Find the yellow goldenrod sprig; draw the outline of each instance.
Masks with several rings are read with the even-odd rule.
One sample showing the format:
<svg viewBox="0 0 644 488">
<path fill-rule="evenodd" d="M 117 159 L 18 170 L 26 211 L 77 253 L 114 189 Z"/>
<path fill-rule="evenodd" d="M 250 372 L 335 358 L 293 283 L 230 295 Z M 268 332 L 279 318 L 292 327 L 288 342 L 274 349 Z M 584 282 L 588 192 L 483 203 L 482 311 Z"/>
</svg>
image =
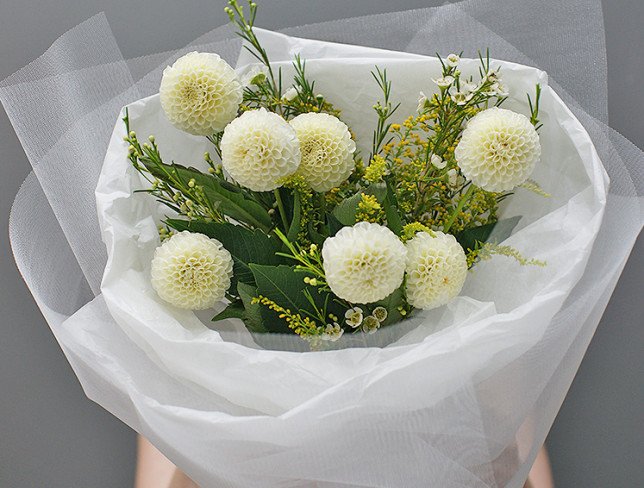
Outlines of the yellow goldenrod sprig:
<svg viewBox="0 0 644 488">
<path fill-rule="evenodd" d="M 545 261 L 532 258 L 528 258 L 523 255 L 516 249 L 507 245 L 501 245 L 491 242 L 481 243 L 477 249 L 469 251 L 467 255 L 467 264 L 470 269 L 478 260 L 487 260 L 491 259 L 493 255 L 499 255 L 509 257 L 515 259 L 521 266 L 536 266 L 543 267 L 547 265 Z"/>
<path fill-rule="evenodd" d="M 252 299 L 251 304 L 259 304 L 277 313 L 279 318 L 285 321 L 290 329 L 291 329 L 298 335 L 304 338 L 320 335 L 324 332 L 323 328 L 318 326 L 315 321 L 314 321 L 308 317 L 303 317 L 298 313 L 293 313 L 290 309 L 286 309 L 267 297 L 261 295 Z"/>
<path fill-rule="evenodd" d="M 358 203 L 358 207 L 356 213 L 356 222 L 365 221 L 365 222 L 378 223 L 384 219 L 384 212 L 382 207 L 375 195 L 373 195 L 362 193 L 360 202 Z"/>
<path fill-rule="evenodd" d="M 537 182 L 531 179 L 528 179 L 523 183 L 519 186 L 545 198 L 550 198 L 551 194 L 547 193 Z"/>
</svg>

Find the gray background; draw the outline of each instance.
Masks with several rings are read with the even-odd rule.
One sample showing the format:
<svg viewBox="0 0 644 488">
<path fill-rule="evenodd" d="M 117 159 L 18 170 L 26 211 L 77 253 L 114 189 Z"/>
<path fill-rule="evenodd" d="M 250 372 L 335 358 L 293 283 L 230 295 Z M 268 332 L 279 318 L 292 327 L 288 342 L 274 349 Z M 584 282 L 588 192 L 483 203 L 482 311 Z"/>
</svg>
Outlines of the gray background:
<svg viewBox="0 0 644 488">
<path fill-rule="evenodd" d="M 100 488 L 132 486 L 135 457 L 135 434 L 108 413 L 86 399 L 74 375 L 14 266 L 6 230 L 11 201 L 30 168 L 4 112 L 0 110 L 0 407 L 0 487 Z M 644 424 L 641 412 L 644 405 L 644 332 L 642 299 L 644 268 L 644 239 L 639 239 L 547 442 L 558 487 L 625 488 L 644 486 Z M 191 0 L 156 2 L 152 0 L 59 0 L 51 3 L 32 0 L 0 0 L 0 80 L 43 53 L 59 35 L 97 12 L 105 11 L 126 58 L 175 48 L 193 40 L 197 35 L 225 22 L 222 0 Z M 644 29 L 644 0 L 604 0 L 609 70 L 609 105 L 611 125 L 639 146 L 644 145 L 644 94 L 641 83 L 644 72 Z M 283 26 L 283 15 L 289 15 L 288 24 L 300 24 L 368 13 L 383 12 L 441 4 L 441 0 L 356 0 L 302 0 L 286 12 L 266 8 L 271 0 L 265 0 L 260 23 L 267 28 Z"/>
</svg>

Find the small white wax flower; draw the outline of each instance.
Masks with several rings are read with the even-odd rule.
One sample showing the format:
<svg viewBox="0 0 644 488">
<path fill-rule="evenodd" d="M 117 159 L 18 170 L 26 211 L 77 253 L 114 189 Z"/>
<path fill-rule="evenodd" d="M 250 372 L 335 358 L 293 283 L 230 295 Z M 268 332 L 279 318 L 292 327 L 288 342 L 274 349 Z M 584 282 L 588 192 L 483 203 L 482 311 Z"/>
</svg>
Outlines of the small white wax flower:
<svg viewBox="0 0 644 488">
<path fill-rule="evenodd" d="M 192 52 L 178 59 L 175 63 L 164 70 L 160 88 L 160 103 L 168 119 L 176 128 L 195 135 L 210 135 L 221 130 L 236 117 L 238 108 L 242 100 L 243 89 L 232 67 L 215 54 Z"/>
<path fill-rule="evenodd" d="M 463 132 L 462 138 L 455 150 L 455 157 L 464 176 L 482 189 L 493 192 L 509 191 L 526 181 L 530 176 L 541 153 L 539 137 L 535 129 L 526 116 L 509 110 L 494 107 L 481 112 L 471 119 Z"/>
<path fill-rule="evenodd" d="M 204 235 L 185 231 L 174 235 L 156 249 L 151 265 L 151 284 L 161 298 L 171 304 L 181 309 L 199 310 L 211 308 L 219 301 L 223 299 L 230 285 L 233 272 L 233 261 L 231 255 L 217 240 L 208 238 Z"/>
<path fill-rule="evenodd" d="M 490 85 L 488 89 L 487 94 L 491 96 L 496 96 L 499 94 L 500 84 L 497 82 L 495 82 Z"/>
<path fill-rule="evenodd" d="M 494 70 L 491 70 L 487 72 L 484 78 L 492 82 L 495 82 L 500 80 L 500 78 L 498 72 Z"/>
<path fill-rule="evenodd" d="M 432 165 L 439 169 L 441 169 L 445 168 L 447 163 L 439 156 L 435 154 L 432 154 L 431 158 L 430 156 L 430 161 Z"/>
<path fill-rule="evenodd" d="M 248 86 L 255 85 L 259 83 L 265 79 L 267 75 L 267 68 L 264 66 L 259 66 L 255 65 L 242 76 L 241 80 L 242 86 Z"/>
<path fill-rule="evenodd" d="M 290 123 L 295 130 L 300 144 L 301 162 L 298 172 L 316 192 L 325 192 L 337 186 L 346 180 L 355 168 L 355 163 L 353 157 L 356 147 L 347 126 L 337 118 L 331 115 L 323 113 L 305 113 L 294 118 Z"/>
<path fill-rule="evenodd" d="M 323 340 L 335 342 L 341 338 L 344 332 L 344 331 L 337 322 L 332 324 L 327 324 L 324 330 L 324 333 L 319 337 Z"/>
<path fill-rule="evenodd" d="M 282 95 L 283 100 L 287 101 L 291 101 L 295 99 L 298 95 L 298 93 L 295 87 L 291 87 Z"/>
<path fill-rule="evenodd" d="M 465 281 L 467 273 L 467 263 L 464 251 L 452 235 L 436 231 L 433 236 L 426 232 L 418 232 L 414 238 L 407 242 L 406 289 L 407 300 L 414 307 L 427 310 L 441 306 L 447 303 L 460 292 Z"/>
<path fill-rule="evenodd" d="M 417 110 L 419 112 L 421 112 L 426 108 L 428 100 L 427 96 L 421 91 L 419 97 L 418 101 Z"/>
<path fill-rule="evenodd" d="M 381 306 L 379 306 L 373 309 L 372 315 L 381 323 L 384 322 L 387 318 L 388 314 L 387 309 Z"/>
<path fill-rule="evenodd" d="M 363 321 L 361 328 L 363 332 L 371 334 L 375 333 L 380 327 L 380 322 L 375 316 L 371 315 L 366 317 Z"/>
<path fill-rule="evenodd" d="M 497 96 L 502 97 L 504 97 L 509 96 L 509 92 L 506 86 L 501 83 L 498 83 L 496 87 L 496 92 Z"/>
<path fill-rule="evenodd" d="M 236 181 L 241 185 L 254 191 L 272 191 L 280 186 L 280 180 L 294 173 L 298 169 L 301 157 L 300 152 L 300 146 L 294 129 L 280 116 L 262 108 L 245 112 L 226 127 L 220 144 L 222 155 L 222 165 L 225 171 Z"/>
<path fill-rule="evenodd" d="M 406 249 L 404 245 L 392 231 L 385 227 L 374 223 L 361 222 L 351 227 L 344 227 L 333 237 L 326 239 L 322 248 L 323 265 L 328 285 L 337 296 L 349 302 L 363 304 L 376 302 L 387 297 L 399 287 L 403 280 Z"/>
<path fill-rule="evenodd" d="M 452 99 L 455 101 L 457 105 L 461 106 L 466 105 L 468 101 L 472 99 L 473 95 L 471 93 L 463 92 L 458 92 L 453 94 Z"/>
<path fill-rule="evenodd" d="M 460 57 L 456 54 L 449 54 L 446 59 L 446 64 L 451 67 L 456 67 L 460 61 Z"/>
<path fill-rule="evenodd" d="M 459 182 L 459 175 L 456 169 L 449 169 L 447 173 L 448 179 L 448 183 L 450 187 L 455 188 L 458 186 Z"/>
<path fill-rule="evenodd" d="M 363 310 L 359 307 L 353 307 L 345 312 L 345 321 L 350 327 L 355 328 L 359 326 L 362 322 L 363 318 Z"/>
<path fill-rule="evenodd" d="M 465 93 L 469 93 L 474 92 L 478 89 L 478 85 L 474 83 L 470 82 L 466 82 L 461 84 L 461 91 Z"/>
<path fill-rule="evenodd" d="M 433 82 L 437 84 L 440 88 L 446 88 L 453 84 L 455 80 L 454 77 L 447 75 L 449 76 L 443 77 L 441 77 L 437 79 L 432 79 Z"/>
</svg>

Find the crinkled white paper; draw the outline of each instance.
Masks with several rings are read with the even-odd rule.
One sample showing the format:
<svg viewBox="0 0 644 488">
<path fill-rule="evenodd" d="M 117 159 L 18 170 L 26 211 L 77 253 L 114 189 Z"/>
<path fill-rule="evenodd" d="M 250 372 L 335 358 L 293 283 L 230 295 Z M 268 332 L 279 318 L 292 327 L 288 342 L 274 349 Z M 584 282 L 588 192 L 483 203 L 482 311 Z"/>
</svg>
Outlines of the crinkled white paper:
<svg viewBox="0 0 644 488">
<path fill-rule="evenodd" d="M 166 125 L 155 98 L 161 69 L 183 52 L 196 49 L 217 52 L 234 64 L 240 49 L 227 28 L 216 29 L 182 51 L 125 62 L 103 17 L 96 17 L 67 33 L 41 58 L 0 85 L 0 97 L 35 168 L 14 202 L 10 231 L 18 265 L 89 396 L 146 436 L 203 487 L 426 487 L 520 487 L 554 418 L 642 224 L 643 153 L 606 126 L 605 62 L 601 10 L 595 1 L 542 2 L 527 9 L 518 0 L 482 1 L 290 29 L 289 34 L 410 52 L 414 55 L 311 42 L 264 33 L 275 61 L 285 63 L 297 50 L 310 59 L 311 74 L 363 140 L 369 129 L 368 101 L 375 93 L 365 72 L 372 65 L 389 66 L 396 94 L 403 98 L 402 115 L 415 107 L 418 87 L 429 87 L 437 63 L 417 55 L 466 50 L 466 56 L 489 45 L 495 58 L 546 68 L 550 75 L 543 101 L 543 161 L 534 176 L 554 197 L 547 200 L 519 190 L 504 209 L 505 214 L 525 216 L 509 243 L 530 256 L 548 260 L 547 268 L 523 268 L 501 256 L 476 268 L 461 297 L 447 307 L 427 313 L 407 329 L 379 339 L 382 346 L 304 353 L 274 350 L 293 349 L 281 339 L 261 345 L 237 323 L 210 325 L 209 317 L 171 309 L 157 299 L 146 280 L 150 254 L 157 242 L 154 218 L 163 214 L 148 195 L 130 193 L 143 184 L 119 153 L 126 150 L 114 125 L 122 106 L 129 104 L 133 127 L 143 136 L 154 132 L 165 156 L 187 164 L 199 162 L 203 148 L 199 139 L 188 149 L 186 136 Z M 505 63 L 502 72 L 517 97 L 509 107 L 525 111 L 519 85 L 547 80 L 541 71 Z M 98 182 L 97 202 L 107 253 L 99 231 L 94 192 Z"/>
</svg>

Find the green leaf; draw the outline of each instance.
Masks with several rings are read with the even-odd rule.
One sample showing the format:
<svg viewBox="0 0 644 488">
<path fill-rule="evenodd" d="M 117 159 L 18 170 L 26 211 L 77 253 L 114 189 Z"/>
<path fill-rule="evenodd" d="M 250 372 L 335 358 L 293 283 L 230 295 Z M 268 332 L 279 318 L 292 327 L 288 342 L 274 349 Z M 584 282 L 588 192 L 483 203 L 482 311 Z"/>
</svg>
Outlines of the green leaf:
<svg viewBox="0 0 644 488">
<path fill-rule="evenodd" d="M 217 203 L 221 211 L 232 219 L 249 224 L 268 232 L 272 226 L 272 221 L 267 211 L 260 204 L 253 200 L 247 198 L 241 193 L 235 192 L 225 188 L 216 178 L 196 172 L 201 176 L 197 184 L 202 186 L 206 197 L 213 202 Z"/>
<path fill-rule="evenodd" d="M 253 285 L 255 284 L 254 277 L 247 263 L 245 263 L 237 258 L 233 256 L 233 278 L 231 281 L 231 290 L 233 291 L 239 288 L 238 287 L 239 283 L 244 283 Z"/>
<path fill-rule="evenodd" d="M 236 258 L 243 263 L 272 264 L 279 264 L 284 261 L 276 254 L 281 248 L 281 243 L 276 239 L 257 229 L 252 230 L 230 223 L 226 223 L 195 221 L 188 221 L 176 219 L 169 219 L 165 222 L 171 227 L 179 231 L 187 230 L 191 232 L 201 233 L 217 240 Z"/>
<path fill-rule="evenodd" d="M 303 293 L 303 289 L 308 288 L 312 288 L 303 283 L 304 274 L 296 272 L 295 268 L 283 265 L 277 266 L 270 266 L 251 264 L 249 266 L 254 275 L 258 290 L 260 294 L 274 301 L 283 307 L 289 309 L 295 314 L 302 309 L 310 309 L 310 304 Z"/>
<path fill-rule="evenodd" d="M 207 199 L 217 208 L 232 219 L 249 224 L 268 232 L 272 226 L 272 221 L 266 209 L 255 201 L 245 196 L 239 188 L 227 182 L 220 181 L 215 177 L 209 174 L 205 174 L 194 168 L 185 167 L 175 163 L 169 165 L 162 163 L 145 165 L 152 175 L 164 181 L 168 181 L 168 173 L 186 187 L 191 178 L 195 180 L 196 185 L 201 186 Z"/>
<path fill-rule="evenodd" d="M 345 308 L 334 301 L 334 295 L 328 292 L 320 292 L 321 289 L 304 284 L 303 279 L 304 275 L 293 267 L 285 266 L 266 266 L 250 264 L 257 286 L 256 292 L 295 314 L 299 313 L 303 318 L 308 317 L 316 322 L 318 326 L 322 325 L 328 314 L 332 313 L 339 316 L 344 313 Z M 277 313 L 262 305 L 261 314 L 264 326 L 269 332 L 292 333 L 284 319 L 280 319 Z M 325 315 L 324 319 L 319 318 L 316 309 Z"/>
<path fill-rule="evenodd" d="M 312 243 L 314 243 L 319 246 L 322 246 L 326 238 L 325 236 L 316 230 L 314 224 L 313 226 L 313 222 L 309 222 L 308 225 L 308 234 L 310 238 Z"/>
<path fill-rule="evenodd" d="M 213 322 L 233 318 L 243 319 L 245 310 L 243 303 L 240 301 L 234 301 L 228 305 L 225 309 L 211 319 Z"/>
<path fill-rule="evenodd" d="M 332 213 L 335 218 L 344 226 L 353 226 L 356 222 L 356 215 L 358 208 L 358 206 L 361 201 L 363 193 L 369 195 L 374 195 L 381 204 L 387 196 L 387 187 L 383 184 L 373 184 L 360 191 L 339 203 L 334 209 Z"/>
<path fill-rule="evenodd" d="M 331 237 L 335 236 L 340 229 L 345 226 L 331 213 L 327 213 L 326 216 L 328 228 L 328 236 Z M 355 219 L 355 213 L 354 216 Z"/>
<path fill-rule="evenodd" d="M 252 303 L 252 299 L 258 296 L 257 289 L 253 286 L 240 282 L 238 285 L 238 292 L 244 306 L 245 310 L 243 315 L 243 319 L 246 326 L 251 332 L 262 333 L 268 332 L 266 328 L 264 327 L 262 317 L 262 306 L 256 303 Z"/>
<path fill-rule="evenodd" d="M 476 248 L 476 242 L 486 242 L 491 239 L 499 243 L 508 238 L 522 217 L 517 216 L 484 225 L 467 228 L 454 236 L 465 250 L 472 250 Z"/>
<path fill-rule="evenodd" d="M 395 234 L 399 236 L 402 234 L 403 224 L 402 220 L 398 212 L 398 208 L 396 196 L 389 182 L 387 182 L 386 197 L 384 200 L 383 205 L 387 221 L 387 225 Z"/>
<path fill-rule="evenodd" d="M 291 242 L 295 242 L 297 239 L 297 237 L 301 230 L 301 200 L 299 195 L 296 191 L 293 196 L 293 206 L 292 219 L 287 235 L 287 239 Z"/>
<path fill-rule="evenodd" d="M 281 243 L 276 239 L 269 236 L 257 229 L 252 230 L 230 223 L 221 223 L 197 221 L 190 221 L 175 219 L 167 219 L 166 224 L 178 231 L 187 231 L 200 233 L 217 240 L 231 253 L 234 261 L 234 278 L 231 289 L 235 289 L 238 282 L 253 284 L 255 283 L 253 274 L 248 266 L 249 263 L 276 265 L 283 263 L 284 259 L 275 254 L 281 249 Z"/>
</svg>

